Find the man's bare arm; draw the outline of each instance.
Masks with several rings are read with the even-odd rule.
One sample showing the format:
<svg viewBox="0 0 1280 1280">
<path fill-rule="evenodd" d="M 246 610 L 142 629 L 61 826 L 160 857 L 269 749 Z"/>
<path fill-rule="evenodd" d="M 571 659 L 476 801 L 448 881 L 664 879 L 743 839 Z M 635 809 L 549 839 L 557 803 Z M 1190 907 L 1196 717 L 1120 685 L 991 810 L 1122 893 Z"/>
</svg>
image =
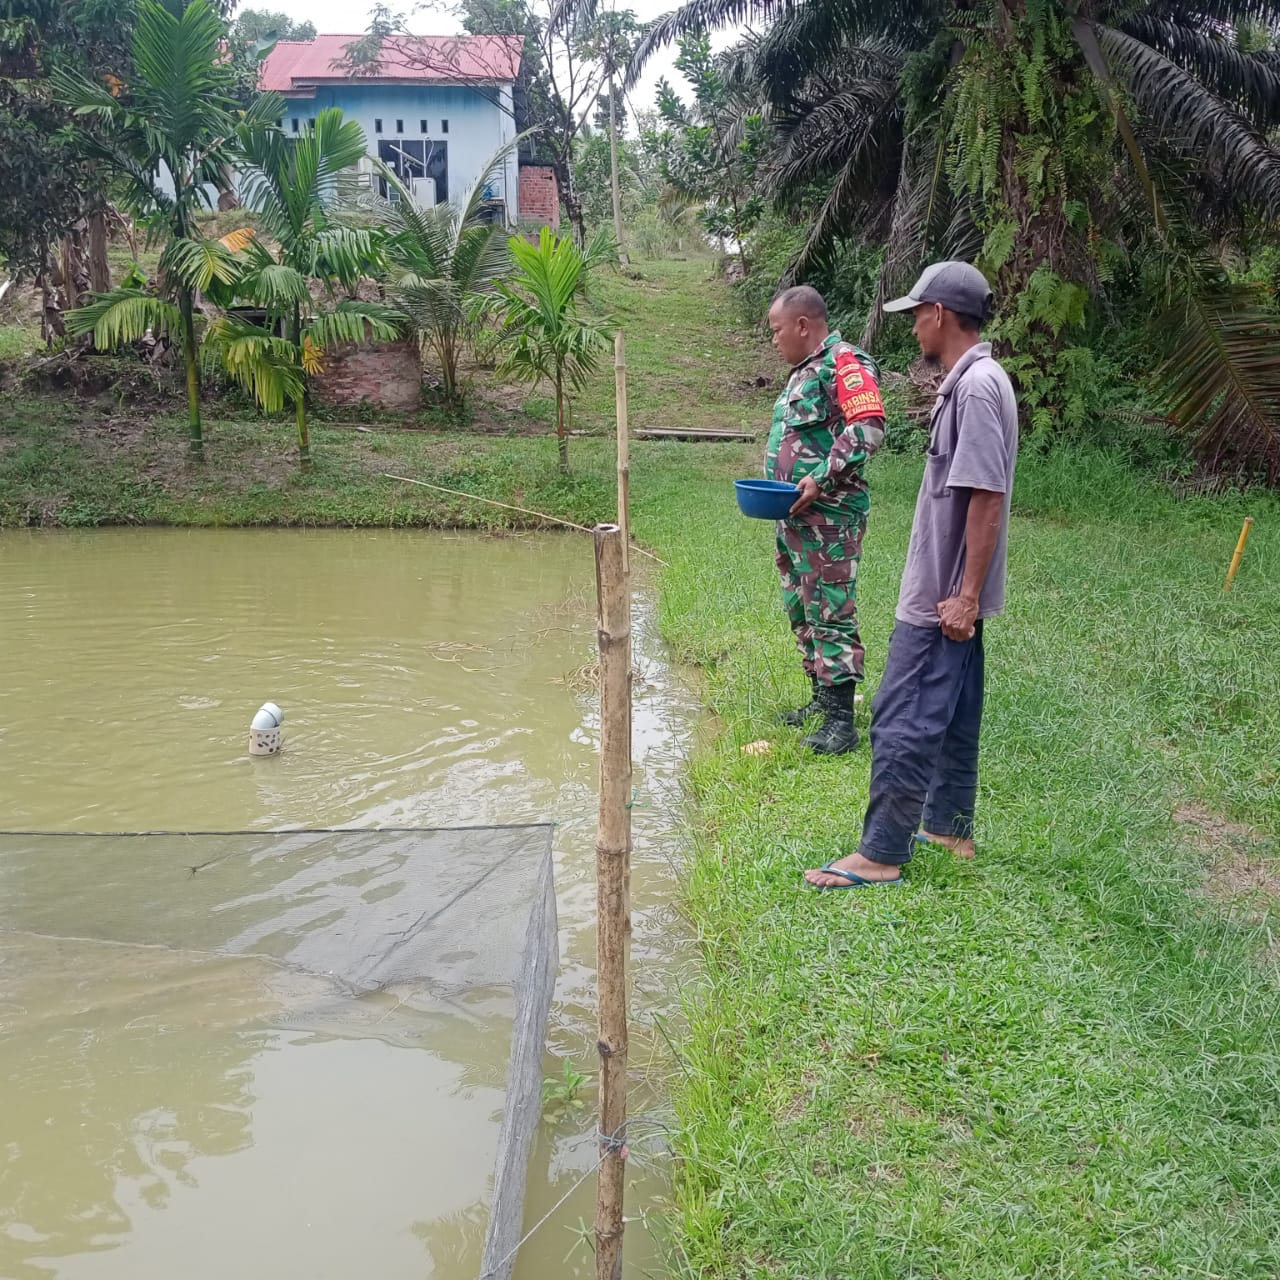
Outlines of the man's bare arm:
<svg viewBox="0 0 1280 1280">
<path fill-rule="evenodd" d="M 956 641 L 968 640 L 973 636 L 979 607 L 979 599 L 999 538 L 1005 494 L 995 491 L 972 489 L 970 495 L 965 531 L 965 569 L 959 594 L 937 604 L 943 634 Z"/>
</svg>

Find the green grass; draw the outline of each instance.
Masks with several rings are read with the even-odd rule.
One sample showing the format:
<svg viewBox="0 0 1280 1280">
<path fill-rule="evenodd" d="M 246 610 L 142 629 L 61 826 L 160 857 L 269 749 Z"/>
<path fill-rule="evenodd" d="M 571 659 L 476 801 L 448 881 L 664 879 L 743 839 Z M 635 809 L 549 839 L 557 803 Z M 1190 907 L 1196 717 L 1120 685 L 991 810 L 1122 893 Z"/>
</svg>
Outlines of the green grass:
<svg viewBox="0 0 1280 1280">
<path fill-rule="evenodd" d="M 799 873 L 853 848 L 866 796 L 869 752 L 834 762 L 806 757 L 770 717 L 803 692 L 775 599 L 768 531 L 735 521 L 721 483 L 696 479 L 664 494 L 638 480 L 644 531 L 672 562 L 662 593 L 663 626 L 682 658 L 702 664 L 723 733 L 692 767 L 696 812 L 688 904 L 708 966 L 694 998 L 676 1093 L 680 1125 L 679 1229 L 691 1274 L 720 1277 L 1270 1276 L 1280 1265 L 1280 970 L 1268 959 L 1275 900 L 1209 903 L 1200 892 L 1208 862 L 1200 833 L 1174 822 L 1174 805 L 1186 800 L 1273 832 L 1280 828 L 1280 503 L 1260 498 L 1244 576 L 1230 597 L 1220 587 L 1246 505 L 1242 500 L 1175 502 L 1100 455 L 1065 455 L 1023 466 L 1011 547 L 1010 614 L 990 626 L 978 862 L 965 866 L 936 851 L 918 856 L 901 891 L 819 894 L 803 887 Z M 919 471 L 909 459 L 873 463 L 875 503 L 859 584 L 872 683 L 881 670 Z M 742 756 L 741 746 L 762 737 L 775 743 L 770 756 Z M 1260 834 L 1252 851 L 1277 877 Z"/>
<path fill-rule="evenodd" d="M 800 871 L 853 847 L 865 800 L 869 760 L 807 758 L 771 716 L 802 693 L 774 582 L 770 527 L 737 516 L 729 480 L 756 471 L 758 447 L 636 443 L 632 476 L 635 532 L 671 563 L 659 576 L 661 622 L 678 658 L 700 665 L 718 733 L 692 760 L 687 910 L 706 959 L 679 1048 L 676 1235 L 688 1272 L 717 1280 L 873 1277 L 1276 1277 L 1280 1267 L 1280 978 L 1272 936 L 1280 881 L 1269 834 L 1280 830 L 1280 506 L 1270 497 L 1177 500 L 1104 453 L 1023 454 L 1015 497 L 1009 614 L 990 626 L 978 862 L 963 866 L 936 852 L 918 857 L 902 890 L 818 895 L 802 886 Z M 210 420 L 206 467 L 188 466 L 180 414 L 60 396 L 0 402 L 0 524 L 467 524 L 499 528 L 524 518 L 380 478 L 388 470 L 590 523 L 612 514 L 613 454 L 607 438 L 573 439 L 571 475 L 559 474 L 551 437 L 313 428 L 317 471 L 300 476 L 287 423 Z M 643 280 L 606 279 L 599 300 L 628 324 L 632 424 L 764 425 L 772 393 L 748 385 L 778 372 L 770 354 L 736 329 L 729 293 L 697 262 L 642 264 Z M 882 668 L 920 468 L 916 457 L 883 455 L 872 464 L 874 506 L 859 583 L 871 685 Z M 613 411 L 611 367 L 581 397 L 576 425 L 602 429 Z M 1215 828 L 1176 822 L 1176 805 L 1255 826 L 1219 850 Z M 1224 596 L 1221 582 L 1245 511 L 1257 521 L 1236 592 Z M 517 428 L 538 422 L 547 398 L 523 392 L 503 411 Z M 742 756 L 740 747 L 762 737 L 775 744 L 769 756 Z"/>
<path fill-rule="evenodd" d="M 39 340 L 38 328 L 9 324 L 0 326 L 0 360 L 26 356 L 33 351 Z"/>
</svg>

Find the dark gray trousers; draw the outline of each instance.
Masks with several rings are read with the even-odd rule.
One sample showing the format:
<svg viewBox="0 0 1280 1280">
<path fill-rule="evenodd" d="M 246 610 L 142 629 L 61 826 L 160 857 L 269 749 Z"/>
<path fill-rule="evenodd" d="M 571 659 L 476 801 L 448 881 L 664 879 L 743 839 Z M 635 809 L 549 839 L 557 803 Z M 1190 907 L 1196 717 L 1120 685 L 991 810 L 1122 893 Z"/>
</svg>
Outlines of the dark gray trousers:
<svg viewBox="0 0 1280 1280">
<path fill-rule="evenodd" d="M 859 849 L 864 857 L 883 864 L 900 865 L 911 860 L 915 833 L 922 826 L 933 834 L 972 837 L 978 775 L 979 740 L 984 691 L 984 659 L 981 620 L 971 640 L 959 643 L 946 638 L 938 627 L 919 627 L 898 621 L 892 633 L 884 672 L 872 705 L 870 732 L 872 762 L 869 798 Z"/>
</svg>

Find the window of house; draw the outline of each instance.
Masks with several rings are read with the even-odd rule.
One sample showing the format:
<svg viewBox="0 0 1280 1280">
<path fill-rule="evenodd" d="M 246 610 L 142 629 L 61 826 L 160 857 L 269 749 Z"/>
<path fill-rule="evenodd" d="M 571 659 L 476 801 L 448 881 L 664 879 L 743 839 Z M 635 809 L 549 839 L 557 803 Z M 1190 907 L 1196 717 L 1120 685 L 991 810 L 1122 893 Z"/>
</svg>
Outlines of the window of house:
<svg viewBox="0 0 1280 1280">
<path fill-rule="evenodd" d="M 299 133 L 300 129 L 300 123 L 297 117 L 291 119 L 291 129 L 294 134 Z"/>
<path fill-rule="evenodd" d="M 374 123 L 374 130 L 376 134 L 381 134 L 383 130 L 383 122 L 381 118 L 375 118 Z"/>
<path fill-rule="evenodd" d="M 442 134 L 447 134 L 449 131 L 449 121 L 446 119 L 442 119 L 441 124 L 441 130 Z"/>
<path fill-rule="evenodd" d="M 428 121 L 425 119 L 420 119 L 420 132 L 424 135 L 428 133 Z"/>
<path fill-rule="evenodd" d="M 403 119 L 396 119 L 396 134 L 404 134 L 404 123 Z"/>
</svg>

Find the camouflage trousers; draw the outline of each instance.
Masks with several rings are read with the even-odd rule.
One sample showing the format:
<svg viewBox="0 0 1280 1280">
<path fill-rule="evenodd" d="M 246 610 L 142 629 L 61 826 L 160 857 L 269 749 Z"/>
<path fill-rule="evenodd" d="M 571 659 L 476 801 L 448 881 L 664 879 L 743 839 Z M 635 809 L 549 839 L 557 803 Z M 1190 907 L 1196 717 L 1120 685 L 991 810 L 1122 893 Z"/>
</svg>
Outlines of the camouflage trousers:
<svg viewBox="0 0 1280 1280">
<path fill-rule="evenodd" d="M 864 679 L 865 652 L 857 627 L 856 579 L 864 529 L 864 524 L 804 525 L 782 520 L 778 525 L 776 561 L 781 575 L 784 606 L 807 673 L 825 686 Z"/>
</svg>

